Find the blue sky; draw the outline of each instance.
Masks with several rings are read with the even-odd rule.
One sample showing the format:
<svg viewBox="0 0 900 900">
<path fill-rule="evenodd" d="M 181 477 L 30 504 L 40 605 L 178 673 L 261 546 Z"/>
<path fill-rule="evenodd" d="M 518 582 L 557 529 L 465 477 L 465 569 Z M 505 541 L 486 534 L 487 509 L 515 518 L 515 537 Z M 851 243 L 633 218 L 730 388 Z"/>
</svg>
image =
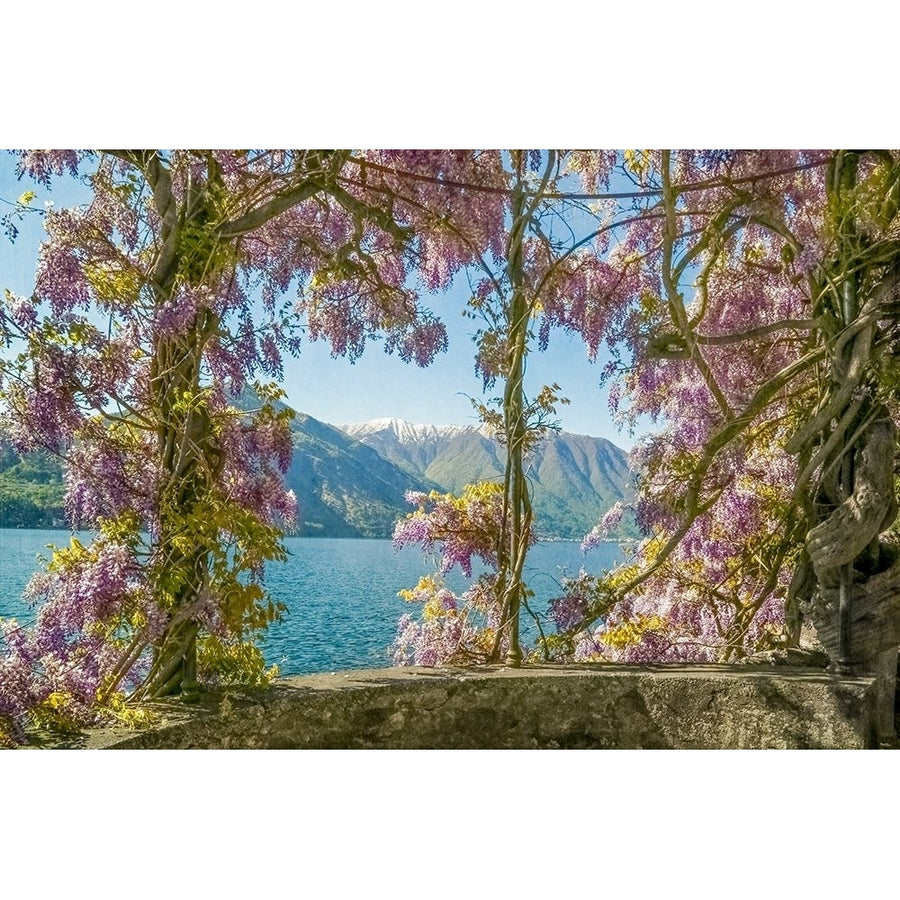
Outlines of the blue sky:
<svg viewBox="0 0 900 900">
<path fill-rule="evenodd" d="M 286 360 L 284 386 L 290 405 L 321 420 L 334 424 L 361 422 L 375 418 L 398 417 L 412 422 L 431 424 L 474 424 L 477 420 L 469 397 L 483 398 L 481 382 L 474 372 L 474 346 L 470 339 L 478 324 L 461 316 L 469 293 L 465 278 L 459 277 L 449 292 L 422 299 L 445 322 L 449 337 L 449 350 L 424 369 L 384 353 L 379 343 L 371 343 L 363 357 L 352 364 L 344 358 L 332 358 L 327 342 L 307 342 L 298 358 Z M 606 438 L 627 449 L 633 442 L 628 433 L 620 433 L 609 418 L 606 393 L 598 385 L 603 360 L 590 364 L 582 341 L 559 330 L 552 334 L 548 350 L 529 355 L 527 388 L 532 395 L 544 384 L 558 383 L 571 404 L 556 409 L 563 430 Z M 32 290 L 38 246 L 43 234 L 40 216 L 27 216 L 14 245 L 0 234 L 0 286 L 25 294 Z M 90 196 L 86 188 L 73 181 L 55 183 L 51 192 L 27 179 L 16 180 L 14 157 L 0 154 L 0 201 L 12 201 L 29 189 L 38 193 L 32 205 L 41 209 L 48 200 L 59 206 L 82 202 Z M 11 208 L 0 202 L 1 215 Z M 487 392 L 488 398 L 497 394 L 496 388 Z"/>
<path fill-rule="evenodd" d="M 464 280 L 458 279 L 453 290 L 432 299 L 431 308 L 447 324 L 449 349 L 424 370 L 386 355 L 377 344 L 371 344 L 362 358 L 352 364 L 344 359 L 331 359 L 327 343 L 308 343 L 299 358 L 287 361 L 284 385 L 295 406 L 326 422 L 341 423 L 393 416 L 416 422 L 436 424 L 468 424 L 477 421 L 469 397 L 482 397 L 482 385 L 474 370 L 474 346 L 470 338 L 478 324 L 461 316 L 468 295 Z M 606 394 L 597 386 L 602 363 L 589 364 L 583 342 L 558 331 L 552 335 L 547 352 L 535 352 L 528 357 L 528 379 L 532 395 L 542 384 L 557 382 L 571 405 L 557 407 L 558 416 L 565 431 L 605 437 L 624 447 L 628 437 L 618 433 L 608 418 Z M 488 389 L 487 396 L 495 396 L 500 388 Z"/>
</svg>

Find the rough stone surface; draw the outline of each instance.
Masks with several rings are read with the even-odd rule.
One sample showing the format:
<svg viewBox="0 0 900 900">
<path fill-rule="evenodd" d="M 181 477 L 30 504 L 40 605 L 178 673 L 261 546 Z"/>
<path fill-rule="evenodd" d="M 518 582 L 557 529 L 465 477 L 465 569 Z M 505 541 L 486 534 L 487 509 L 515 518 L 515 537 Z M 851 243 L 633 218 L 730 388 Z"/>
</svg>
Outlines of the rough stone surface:
<svg viewBox="0 0 900 900">
<path fill-rule="evenodd" d="M 877 746 L 875 689 L 872 678 L 838 678 L 816 669 L 668 666 L 650 667 L 529 667 L 518 669 L 395 669 L 358 671 L 284 679 L 268 690 L 209 696 L 196 708 L 170 703 L 160 709 L 165 720 L 150 731 L 136 732 L 109 730 L 92 734 L 84 746 L 118 748 L 368 749 L 669 748 L 864 748 Z"/>
</svg>

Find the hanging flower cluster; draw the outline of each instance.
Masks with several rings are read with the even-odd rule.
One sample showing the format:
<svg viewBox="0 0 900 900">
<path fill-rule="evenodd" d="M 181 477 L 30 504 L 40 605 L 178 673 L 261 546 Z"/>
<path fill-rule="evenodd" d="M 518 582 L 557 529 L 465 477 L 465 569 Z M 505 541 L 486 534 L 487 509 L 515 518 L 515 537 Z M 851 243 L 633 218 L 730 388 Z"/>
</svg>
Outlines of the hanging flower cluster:
<svg viewBox="0 0 900 900">
<path fill-rule="evenodd" d="M 409 602 L 421 605 L 421 619 L 406 615 L 401 618 L 392 651 L 395 664 L 433 666 L 486 662 L 507 648 L 502 627 L 503 574 L 499 564 L 499 554 L 503 552 L 506 526 L 503 511 L 503 486 L 490 481 L 465 486 L 459 497 L 451 494 L 408 492 L 407 501 L 418 508 L 398 522 L 394 534 L 395 548 L 417 545 L 437 555 L 437 573 L 423 577 L 413 589 L 400 591 L 400 596 Z M 468 580 L 472 578 L 475 558 L 488 568 L 459 597 L 447 589 L 442 578 L 457 565 Z"/>
<path fill-rule="evenodd" d="M 415 277 L 430 290 L 443 288 L 502 218 L 505 198 L 437 187 L 432 180 L 488 179 L 497 154 L 262 150 L 86 152 L 28 151 L 17 154 L 20 174 L 46 184 L 59 174 L 81 178 L 91 189 L 91 201 L 81 208 L 48 210 L 32 296 L 6 294 L 0 312 L 0 333 L 14 354 L 0 375 L 2 431 L 20 452 L 40 448 L 65 456 L 66 507 L 71 523 L 95 529 L 98 536 L 78 557 L 78 567 L 57 561 L 76 551 L 61 549 L 51 563 L 54 579 L 34 595 L 41 604 L 33 629 L 11 624 L 0 657 L 0 716 L 8 723 L 49 703 L 80 721 L 82 711 L 131 691 L 138 698 L 192 690 L 198 679 L 258 681 L 268 677 L 253 636 L 281 614 L 261 584 L 265 562 L 284 558 L 279 534 L 296 519 L 296 500 L 282 485 L 292 454 L 288 412 L 267 380 L 282 377 L 284 356 L 297 353 L 303 338 L 328 341 L 335 355 L 358 356 L 368 342 L 383 337 L 384 349 L 423 366 L 446 347 L 445 327 L 420 301 Z M 435 232 L 443 214 L 469 206 L 474 215 L 464 240 Z M 129 555 L 129 575 L 112 579 L 108 563 L 112 546 Z M 103 592 L 88 603 L 83 585 L 103 583 Z M 405 172 L 403 200 L 394 197 L 400 170 Z"/>
<path fill-rule="evenodd" d="M 644 191 L 616 231 L 619 243 L 609 257 L 629 284 L 606 311 L 606 330 L 584 335 L 590 352 L 604 336 L 614 351 L 603 377 L 612 382 L 609 405 L 622 424 L 651 420 L 658 427 L 633 450 L 632 466 L 639 474 L 634 515 L 646 538 L 627 563 L 606 577 L 571 584 L 568 596 L 557 601 L 557 625 L 569 638 L 560 644 L 568 658 L 632 661 L 729 659 L 792 640 L 784 612 L 793 574 L 802 561 L 804 537 L 810 525 L 802 502 L 811 469 L 791 441 L 803 420 L 820 400 L 826 350 L 816 336 L 830 327 L 822 313 L 822 273 L 835 239 L 829 230 L 826 191 L 831 154 L 823 151 L 630 151 L 623 155 L 622 168 Z M 587 547 L 606 537 L 622 510 L 614 507 L 586 539 Z M 887 163 L 882 159 L 867 170 L 870 182 Z"/>
</svg>

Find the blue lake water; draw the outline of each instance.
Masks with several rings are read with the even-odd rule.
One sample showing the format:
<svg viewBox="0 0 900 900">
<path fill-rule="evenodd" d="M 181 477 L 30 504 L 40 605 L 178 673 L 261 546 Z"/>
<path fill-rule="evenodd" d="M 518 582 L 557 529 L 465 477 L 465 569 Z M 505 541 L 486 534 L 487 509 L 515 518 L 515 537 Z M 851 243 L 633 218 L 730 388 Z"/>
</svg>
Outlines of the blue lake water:
<svg viewBox="0 0 900 900">
<path fill-rule="evenodd" d="M 417 613 L 418 607 L 399 598 L 396 591 L 414 586 L 422 574 L 435 570 L 432 562 L 415 547 L 396 552 L 388 540 L 306 538 L 288 537 L 284 542 L 290 555 L 287 563 L 270 565 L 266 573 L 266 586 L 274 597 L 288 607 L 283 621 L 271 626 L 263 644 L 267 662 L 279 664 L 282 674 L 300 674 L 390 665 L 387 648 L 395 636 L 397 620 L 405 613 Z M 69 535 L 63 531 L 0 529 L 0 617 L 15 617 L 21 622 L 33 620 L 34 611 L 22 598 L 22 589 L 38 566 L 37 555 L 49 556 L 48 544 L 67 545 Z M 529 587 L 536 593 L 532 608 L 544 610 L 548 600 L 559 594 L 559 582 L 564 575 L 576 575 L 581 568 L 597 574 L 622 558 L 617 544 L 605 544 L 585 554 L 577 542 L 544 542 L 532 547 L 525 573 Z M 465 588 L 466 581 L 456 569 L 445 578 L 449 587 L 457 593 Z M 523 640 L 529 642 L 527 631 Z"/>
</svg>

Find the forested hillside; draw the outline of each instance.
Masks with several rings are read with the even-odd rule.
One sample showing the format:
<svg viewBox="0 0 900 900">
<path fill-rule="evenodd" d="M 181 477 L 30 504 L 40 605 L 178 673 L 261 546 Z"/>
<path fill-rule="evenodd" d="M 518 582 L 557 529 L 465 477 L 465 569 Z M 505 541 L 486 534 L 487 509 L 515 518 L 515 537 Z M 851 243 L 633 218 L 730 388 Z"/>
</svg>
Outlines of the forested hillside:
<svg viewBox="0 0 900 900">
<path fill-rule="evenodd" d="M 33 453 L 23 457 L 18 455 L 5 443 L 0 440 L 0 527 L 47 528 L 64 526 L 63 498 L 64 494 L 60 462 L 44 453 Z"/>
<path fill-rule="evenodd" d="M 533 493 L 537 531 L 543 537 L 581 539 L 615 502 L 631 497 L 632 483 L 625 452 L 607 440 L 562 432 L 549 434 L 527 458 L 527 474 Z M 444 491 L 459 493 L 465 485 L 479 480 L 502 481 L 505 457 L 502 447 L 481 428 L 452 426 L 446 427 L 415 425 L 396 419 L 381 419 L 362 424 L 341 426 L 346 433 L 377 450 L 384 457 L 416 476 L 438 484 Z M 632 535 L 634 527 L 625 525 L 624 532 Z"/>
<path fill-rule="evenodd" d="M 403 497 L 408 490 L 457 492 L 474 481 L 502 479 L 503 453 L 498 444 L 477 427 L 412 425 L 395 419 L 338 428 L 298 412 L 290 425 L 295 454 L 285 482 L 297 495 L 299 511 L 297 533 L 302 536 L 389 538 L 395 522 L 410 510 Z M 543 537 L 581 539 L 612 504 L 630 494 L 630 477 L 624 451 L 603 439 L 562 433 L 550 435 L 531 455 L 529 472 L 534 494 L 538 533 Z M 65 527 L 61 462 L 41 452 L 19 456 L 6 445 L 0 446 L 0 527 Z"/>
</svg>

